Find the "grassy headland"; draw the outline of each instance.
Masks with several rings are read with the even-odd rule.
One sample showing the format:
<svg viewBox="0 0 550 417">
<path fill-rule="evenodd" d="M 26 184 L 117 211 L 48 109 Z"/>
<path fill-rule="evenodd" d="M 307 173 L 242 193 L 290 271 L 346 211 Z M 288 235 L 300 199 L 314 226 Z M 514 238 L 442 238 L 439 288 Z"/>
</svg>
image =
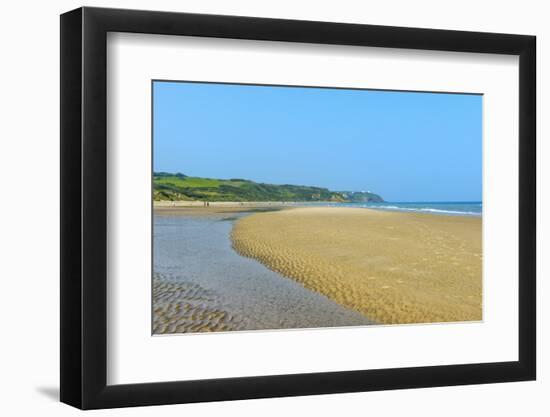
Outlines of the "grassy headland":
<svg viewBox="0 0 550 417">
<path fill-rule="evenodd" d="M 217 179 L 193 177 L 178 173 L 174 174 L 161 172 L 154 173 L 153 190 L 154 201 L 199 201 L 262 202 L 266 201 L 289 202 L 312 202 L 319 201 L 342 202 L 381 202 L 385 201 L 379 195 L 369 192 L 333 191 L 321 187 L 284 184 L 280 185 L 260 183 L 244 179 Z"/>
</svg>

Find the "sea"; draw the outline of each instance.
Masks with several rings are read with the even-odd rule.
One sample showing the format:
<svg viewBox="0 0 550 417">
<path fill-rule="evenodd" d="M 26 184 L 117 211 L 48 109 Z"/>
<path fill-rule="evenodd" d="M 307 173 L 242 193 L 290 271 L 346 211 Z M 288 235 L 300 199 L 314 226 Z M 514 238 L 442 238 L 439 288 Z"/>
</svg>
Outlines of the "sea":
<svg viewBox="0 0 550 417">
<path fill-rule="evenodd" d="M 482 216 L 482 202 L 477 202 L 389 202 L 375 203 L 371 202 L 365 203 L 360 202 L 350 203 L 321 203 L 318 205 L 332 206 L 359 207 L 391 211 L 393 211 L 427 213 L 454 216 Z"/>
</svg>

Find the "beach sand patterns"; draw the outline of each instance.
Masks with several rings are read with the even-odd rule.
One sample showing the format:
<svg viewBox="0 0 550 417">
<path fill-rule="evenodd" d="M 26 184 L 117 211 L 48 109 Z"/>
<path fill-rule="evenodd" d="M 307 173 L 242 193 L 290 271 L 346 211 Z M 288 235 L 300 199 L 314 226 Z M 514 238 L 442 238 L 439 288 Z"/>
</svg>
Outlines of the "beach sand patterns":
<svg viewBox="0 0 550 417">
<path fill-rule="evenodd" d="M 481 218 L 388 212 L 355 208 L 316 207 L 291 209 L 278 212 L 254 214 L 237 221 L 231 235 L 234 249 L 241 255 L 256 259 L 271 269 L 297 281 L 307 288 L 316 291 L 345 306 L 355 310 L 380 323 L 409 323 L 482 320 L 482 299 Z"/>
</svg>

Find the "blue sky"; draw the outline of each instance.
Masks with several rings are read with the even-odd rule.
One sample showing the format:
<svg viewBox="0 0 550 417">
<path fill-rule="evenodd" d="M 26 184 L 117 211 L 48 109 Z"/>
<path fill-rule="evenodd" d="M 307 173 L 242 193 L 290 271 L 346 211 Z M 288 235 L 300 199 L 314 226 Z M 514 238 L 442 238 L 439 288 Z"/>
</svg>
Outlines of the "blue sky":
<svg viewBox="0 0 550 417">
<path fill-rule="evenodd" d="M 378 193 L 387 201 L 480 201 L 482 192 L 482 95 L 420 93 L 359 90 L 255 86 L 154 81 L 154 171 L 182 172 L 187 175 L 214 178 L 245 178 L 264 183 L 310 185 L 325 187 L 335 191 L 359 191 L 368 190 Z"/>
</svg>

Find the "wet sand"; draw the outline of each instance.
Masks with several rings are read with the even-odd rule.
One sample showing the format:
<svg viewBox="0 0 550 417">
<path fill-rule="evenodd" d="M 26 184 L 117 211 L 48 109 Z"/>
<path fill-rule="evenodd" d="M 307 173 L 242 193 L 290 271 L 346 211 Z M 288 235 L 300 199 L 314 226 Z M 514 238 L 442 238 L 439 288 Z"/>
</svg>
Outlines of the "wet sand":
<svg viewBox="0 0 550 417">
<path fill-rule="evenodd" d="M 230 235 L 234 222 L 247 216 L 270 214 L 270 208 L 229 208 L 225 207 L 169 208 L 154 209 L 154 228 L 153 321 L 153 334 L 248 330 L 287 329 L 365 325 L 374 323 L 364 315 L 339 304 L 319 293 L 310 290 L 295 281 L 267 268 L 256 260 L 241 256 L 232 249 Z"/>
<path fill-rule="evenodd" d="M 287 208 L 282 206 L 217 206 L 212 203 L 212 206 L 206 207 L 201 206 L 197 207 L 189 206 L 190 207 L 166 206 L 155 206 L 154 211 L 155 216 L 161 216 L 207 218 L 216 218 L 224 220 L 233 220 L 238 218 L 233 215 L 238 213 L 247 214 L 277 211 Z"/>
<path fill-rule="evenodd" d="M 154 201 L 153 203 L 155 210 L 160 209 L 194 209 L 204 208 L 206 209 L 233 208 L 239 209 L 252 208 L 286 207 L 289 206 L 302 206 L 309 203 L 299 202 L 284 202 L 270 201 L 248 202 L 215 201 L 210 202 L 200 201 Z"/>
<path fill-rule="evenodd" d="M 454 216 L 388 212 L 358 208 L 319 207 L 315 208 L 295 208 L 275 212 L 254 214 L 237 221 L 232 232 L 233 247 L 242 255 L 258 260 L 272 270 L 292 279 L 309 289 L 325 296 L 341 305 L 358 312 L 378 322 L 388 324 L 463 321 L 478 321 L 482 319 L 482 220 L 478 217 Z"/>
</svg>

